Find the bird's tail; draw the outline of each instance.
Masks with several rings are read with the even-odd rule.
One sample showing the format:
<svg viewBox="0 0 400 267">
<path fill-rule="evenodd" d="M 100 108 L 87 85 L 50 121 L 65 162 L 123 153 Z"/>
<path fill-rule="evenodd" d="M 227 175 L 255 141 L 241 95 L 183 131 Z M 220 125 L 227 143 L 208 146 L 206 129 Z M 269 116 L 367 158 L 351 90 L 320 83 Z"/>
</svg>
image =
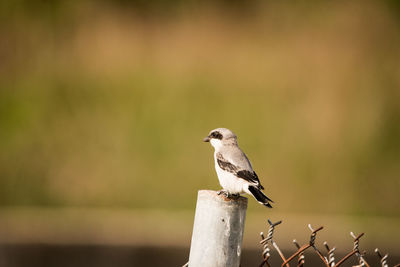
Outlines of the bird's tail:
<svg viewBox="0 0 400 267">
<path fill-rule="evenodd" d="M 258 187 L 250 185 L 248 188 L 250 192 L 258 202 L 270 208 L 272 208 L 272 207 L 269 202 L 273 202 L 272 203 L 274 202 L 266 196 Z"/>
</svg>

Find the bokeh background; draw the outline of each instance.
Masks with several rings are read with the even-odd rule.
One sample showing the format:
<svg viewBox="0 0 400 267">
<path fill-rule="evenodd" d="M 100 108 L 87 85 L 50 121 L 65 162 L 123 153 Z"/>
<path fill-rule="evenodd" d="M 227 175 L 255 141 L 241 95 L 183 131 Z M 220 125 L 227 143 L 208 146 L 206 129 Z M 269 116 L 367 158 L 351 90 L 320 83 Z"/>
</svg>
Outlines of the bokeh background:
<svg viewBox="0 0 400 267">
<path fill-rule="evenodd" d="M 60 1 L 5 1 L 0 2 L 0 266 L 142 266 L 151 265 L 178 266 L 185 263 L 188 257 L 197 189 L 220 189 L 213 166 L 212 148 L 201 141 L 212 128 L 227 127 L 237 133 L 239 143 L 251 160 L 268 194 L 276 203 L 274 209 L 268 211 L 250 198 L 244 241 L 243 266 L 253 266 L 260 263 L 259 231 L 266 231 L 266 219 L 283 220 L 275 239 L 284 250 L 293 250 L 293 237 L 304 243 L 309 235 L 307 224 L 326 226 L 318 242 L 326 240 L 342 252 L 350 251 L 353 243 L 348 231 L 365 232 L 361 246 L 372 254 L 375 246 L 395 257 L 400 255 L 400 161 L 400 6 L 397 1 L 295 1 L 291 2 L 253 1 Z"/>
</svg>

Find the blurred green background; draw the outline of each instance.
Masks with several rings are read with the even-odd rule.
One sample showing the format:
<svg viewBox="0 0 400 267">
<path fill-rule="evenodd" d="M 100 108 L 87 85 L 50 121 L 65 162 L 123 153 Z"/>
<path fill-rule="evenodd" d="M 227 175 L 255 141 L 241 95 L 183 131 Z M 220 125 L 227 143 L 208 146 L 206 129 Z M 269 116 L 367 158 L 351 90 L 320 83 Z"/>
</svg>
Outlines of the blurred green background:
<svg viewBox="0 0 400 267">
<path fill-rule="evenodd" d="M 151 240 L 150 233 L 155 226 L 167 245 L 170 234 L 186 231 L 176 244 L 189 247 L 197 189 L 220 189 L 213 165 L 213 149 L 201 140 L 212 128 L 228 127 L 238 135 L 239 144 L 251 160 L 268 194 L 276 203 L 273 210 L 266 210 L 250 199 L 247 234 L 258 238 L 259 227 L 250 227 L 257 221 L 263 226 L 267 217 L 292 220 L 288 224 L 317 217 L 316 224 L 330 222 L 334 218 L 351 218 L 331 227 L 331 231 L 339 231 L 356 222 L 359 232 L 366 230 L 374 237 L 371 241 L 395 250 L 399 244 L 400 200 L 400 8 L 396 1 L 299 1 L 278 3 L 270 1 L 132 1 L 1 1 L 0 12 L 0 218 L 3 242 L 27 242 L 63 240 L 62 234 L 66 242 L 85 241 L 85 233 L 90 227 L 93 232 L 88 239 L 94 241 L 102 229 L 109 229 L 115 237 L 121 222 L 131 219 L 137 223 L 126 243 Z M 114 218 L 121 218 L 96 232 L 92 226 Z M 167 230 L 156 224 L 161 218 L 171 221 Z M 53 222 L 57 227 L 45 238 Z M 76 231 L 86 219 L 87 228 Z M 388 225 L 384 233 L 376 225 Z M 341 236 L 348 239 L 348 231 Z"/>
</svg>

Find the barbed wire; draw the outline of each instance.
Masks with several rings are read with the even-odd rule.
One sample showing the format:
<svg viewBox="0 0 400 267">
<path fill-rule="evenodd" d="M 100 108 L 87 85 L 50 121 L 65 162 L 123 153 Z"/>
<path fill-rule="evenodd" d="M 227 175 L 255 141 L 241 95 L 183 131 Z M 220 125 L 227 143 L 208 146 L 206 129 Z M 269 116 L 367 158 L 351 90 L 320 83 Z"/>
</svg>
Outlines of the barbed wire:
<svg viewBox="0 0 400 267">
<path fill-rule="evenodd" d="M 353 249 L 337 262 L 336 263 L 334 254 L 336 247 L 330 248 L 326 240 L 323 244 L 327 252 L 325 255 L 319 250 L 315 243 L 317 237 L 317 233 L 323 229 L 323 225 L 315 229 L 309 224 L 308 227 L 311 231 L 309 242 L 301 246 L 298 243 L 294 238 L 293 243 L 296 247 L 297 251 L 288 257 L 286 258 L 273 238 L 275 227 L 283 222 L 281 220 L 273 224 L 270 219 L 267 219 L 269 225 L 267 237 L 265 237 L 263 232 L 260 233 L 261 239 L 260 243 L 262 246 L 262 256 L 263 260 L 259 266 L 261 267 L 265 265 L 271 267 L 269 263 L 271 249 L 270 244 L 277 251 L 282 261 L 281 267 L 290 267 L 290 263 L 294 258 L 298 257 L 297 263 L 297 267 L 303 267 L 305 263 L 304 251 L 311 247 L 313 250 L 319 257 L 326 267 L 338 267 L 354 255 L 357 256 L 359 267 L 370 267 L 369 263 L 366 261 L 365 257 L 366 251 L 360 252 L 360 239 L 364 236 L 364 232 L 356 236 L 352 231 L 350 234 L 353 238 Z M 388 254 L 382 255 L 376 247 L 375 252 L 379 258 L 382 267 L 389 267 L 387 262 L 388 258 Z M 400 267 L 400 263 L 393 266 L 396 267 Z"/>
</svg>

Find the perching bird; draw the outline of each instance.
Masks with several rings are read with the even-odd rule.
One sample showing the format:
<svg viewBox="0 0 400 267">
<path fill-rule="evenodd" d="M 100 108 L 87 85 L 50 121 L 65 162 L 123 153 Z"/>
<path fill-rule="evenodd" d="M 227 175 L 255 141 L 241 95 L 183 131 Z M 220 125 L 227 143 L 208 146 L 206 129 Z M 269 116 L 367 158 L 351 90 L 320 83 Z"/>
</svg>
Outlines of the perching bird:
<svg viewBox="0 0 400 267">
<path fill-rule="evenodd" d="M 211 131 L 207 137 L 202 141 L 206 142 L 210 142 L 215 149 L 214 155 L 215 163 L 215 167 L 220 184 L 223 188 L 218 194 L 222 193 L 228 197 L 233 196 L 237 196 L 241 193 L 246 193 L 252 195 L 260 203 L 270 208 L 272 208 L 269 202 L 273 202 L 261 190 L 265 188 L 261 185 L 257 175 L 254 171 L 250 162 L 247 157 L 238 146 L 236 135 L 228 129 L 224 128 L 218 128 Z"/>
</svg>

